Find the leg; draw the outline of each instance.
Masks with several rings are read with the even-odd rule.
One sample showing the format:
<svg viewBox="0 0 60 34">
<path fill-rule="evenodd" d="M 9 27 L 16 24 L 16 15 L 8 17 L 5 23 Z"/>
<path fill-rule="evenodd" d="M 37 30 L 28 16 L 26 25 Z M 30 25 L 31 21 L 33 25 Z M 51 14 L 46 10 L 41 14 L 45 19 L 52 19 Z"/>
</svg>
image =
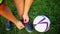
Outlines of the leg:
<svg viewBox="0 0 60 34">
<path fill-rule="evenodd" d="M 28 13 L 29 10 L 33 2 L 33 0 L 25 0 L 25 4 L 24 13 Z"/>
<path fill-rule="evenodd" d="M 18 11 L 20 18 L 21 19 L 22 19 L 24 11 L 24 0 L 14 0 L 14 4 Z"/>
<path fill-rule="evenodd" d="M 28 12 L 31 5 L 33 1 L 34 0 L 17 0 L 19 1 L 15 0 L 14 0 L 14 4 L 16 7 L 18 11 L 20 18 L 21 20 L 23 18 L 24 19 L 24 23 L 27 23 L 29 21 Z"/>
<path fill-rule="evenodd" d="M 23 17 L 24 23 L 26 27 L 26 29 L 30 34 L 33 30 L 33 28 L 32 24 L 29 23 L 29 19 L 28 12 L 33 2 L 33 0 L 25 0 L 24 12 Z"/>
<path fill-rule="evenodd" d="M 27 0 L 17 0 L 19 1 L 14 0 L 14 3 L 17 9 L 21 19 L 21 17 L 24 19 L 24 23 L 25 23 L 25 19 L 28 21 L 29 21 L 28 12 L 31 5 L 33 1 Z M 26 28 L 30 31 L 27 32 L 31 32 L 32 30 L 31 26 L 29 24 L 25 24 Z M 22 16 L 23 16 L 24 17 L 22 17 Z M 27 18 L 28 19 L 26 19 L 26 18 Z M 28 25 L 29 25 L 29 26 L 28 27 Z"/>
<path fill-rule="evenodd" d="M 16 19 L 11 12 L 11 10 L 7 7 L 5 7 L 5 9 L 0 11 L 0 15 L 1 15 L 14 23 L 18 29 L 20 29 L 24 28 L 23 24 Z M 18 24 L 18 22 L 19 22 L 19 23 Z M 21 26 L 23 27 L 20 27 Z"/>
<path fill-rule="evenodd" d="M 24 12 L 23 16 L 24 22 L 25 23 L 29 22 L 28 12 L 33 2 L 33 0 L 25 0 L 25 3 Z"/>
</svg>

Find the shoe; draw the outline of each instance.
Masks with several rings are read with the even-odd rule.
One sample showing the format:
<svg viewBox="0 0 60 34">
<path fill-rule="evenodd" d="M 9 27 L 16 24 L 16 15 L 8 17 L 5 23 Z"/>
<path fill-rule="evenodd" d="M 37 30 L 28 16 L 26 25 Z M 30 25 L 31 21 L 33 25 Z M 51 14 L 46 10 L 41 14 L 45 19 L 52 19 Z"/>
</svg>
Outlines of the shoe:
<svg viewBox="0 0 60 34">
<path fill-rule="evenodd" d="M 8 21 L 7 22 L 5 25 L 6 30 L 9 31 L 11 28 L 11 23 L 12 22 Z"/>
<path fill-rule="evenodd" d="M 32 24 L 28 23 L 23 23 L 23 20 L 19 20 L 21 21 L 24 26 L 25 24 L 25 28 L 27 32 L 31 33 L 33 31 L 33 27 Z"/>
<path fill-rule="evenodd" d="M 30 33 L 32 33 L 33 29 L 33 28 L 32 24 L 28 23 L 26 25 L 25 23 L 26 30 Z"/>
</svg>

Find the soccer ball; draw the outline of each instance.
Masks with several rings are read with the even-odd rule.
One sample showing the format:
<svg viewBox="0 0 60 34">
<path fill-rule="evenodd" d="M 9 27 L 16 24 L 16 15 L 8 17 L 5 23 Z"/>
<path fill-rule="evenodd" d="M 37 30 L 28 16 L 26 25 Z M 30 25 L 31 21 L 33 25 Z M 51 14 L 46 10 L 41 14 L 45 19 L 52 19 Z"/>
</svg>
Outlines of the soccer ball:
<svg viewBox="0 0 60 34">
<path fill-rule="evenodd" d="M 48 19 L 49 18 L 43 15 L 39 15 L 41 16 L 38 16 L 34 19 L 33 24 L 34 27 L 36 31 L 41 32 L 45 32 L 49 30 L 50 26 L 50 20 Z"/>
</svg>

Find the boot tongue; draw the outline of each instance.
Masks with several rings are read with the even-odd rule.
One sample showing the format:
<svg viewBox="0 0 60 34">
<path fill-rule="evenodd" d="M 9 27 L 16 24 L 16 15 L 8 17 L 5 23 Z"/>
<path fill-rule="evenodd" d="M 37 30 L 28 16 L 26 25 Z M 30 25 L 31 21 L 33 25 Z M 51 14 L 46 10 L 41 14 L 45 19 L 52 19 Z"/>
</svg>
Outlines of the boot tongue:
<svg viewBox="0 0 60 34">
<path fill-rule="evenodd" d="M 20 19 L 20 21 L 21 21 L 23 25 L 28 26 L 29 26 L 29 23 L 23 23 L 23 20 Z"/>
<path fill-rule="evenodd" d="M 29 26 L 29 24 L 28 23 L 24 23 L 25 26 Z"/>
</svg>

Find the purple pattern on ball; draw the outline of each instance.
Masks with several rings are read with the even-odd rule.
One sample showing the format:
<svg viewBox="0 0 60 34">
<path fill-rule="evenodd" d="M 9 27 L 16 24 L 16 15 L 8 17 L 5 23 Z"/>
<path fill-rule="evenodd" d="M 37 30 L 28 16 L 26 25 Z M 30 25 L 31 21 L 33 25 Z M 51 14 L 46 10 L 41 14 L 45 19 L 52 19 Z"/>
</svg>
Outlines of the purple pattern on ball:
<svg viewBox="0 0 60 34">
<path fill-rule="evenodd" d="M 48 22 L 41 22 L 43 21 L 47 18 L 44 17 L 43 19 L 36 24 L 33 25 L 34 27 L 38 24 L 47 24 L 45 32 L 48 28 Z"/>
</svg>

